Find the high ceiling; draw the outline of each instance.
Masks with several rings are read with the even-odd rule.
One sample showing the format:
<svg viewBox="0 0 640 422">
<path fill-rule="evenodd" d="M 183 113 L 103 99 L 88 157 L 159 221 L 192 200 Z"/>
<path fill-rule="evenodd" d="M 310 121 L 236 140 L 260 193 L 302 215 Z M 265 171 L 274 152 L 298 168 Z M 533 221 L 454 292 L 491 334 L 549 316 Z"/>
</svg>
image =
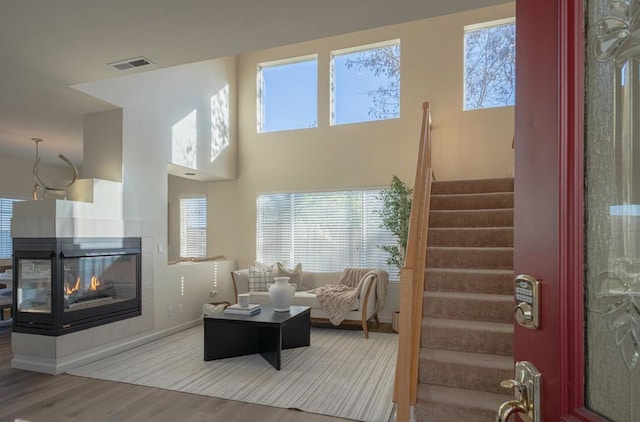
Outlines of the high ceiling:
<svg viewBox="0 0 640 422">
<path fill-rule="evenodd" d="M 39 145 L 44 161 L 61 164 L 55 157 L 62 152 L 78 165 L 82 160 L 82 115 L 107 110 L 113 106 L 72 89 L 71 85 L 122 76 L 128 74 L 243 53 L 261 49 L 472 9 L 507 2 L 500 0 L 188 0 L 0 0 L 0 154 L 33 159 L 35 146 L 30 138 L 39 137 L 46 141 Z M 143 55 L 156 64 L 140 69 L 117 71 L 106 64 Z"/>
</svg>

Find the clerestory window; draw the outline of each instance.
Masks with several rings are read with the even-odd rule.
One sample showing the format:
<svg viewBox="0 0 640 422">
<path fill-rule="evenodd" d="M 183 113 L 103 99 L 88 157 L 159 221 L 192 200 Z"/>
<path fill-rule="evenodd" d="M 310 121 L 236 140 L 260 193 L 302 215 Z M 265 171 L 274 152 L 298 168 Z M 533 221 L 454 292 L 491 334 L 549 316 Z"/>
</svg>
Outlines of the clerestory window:
<svg viewBox="0 0 640 422">
<path fill-rule="evenodd" d="M 257 132 L 260 133 L 317 127 L 317 82 L 318 74 L 317 57 L 314 55 L 281 61 L 258 64 L 257 77 Z"/>
<path fill-rule="evenodd" d="M 513 18 L 496 21 L 467 26 L 464 29 L 464 110 L 471 110 L 515 105 L 515 22 Z"/>
<path fill-rule="evenodd" d="M 334 51 L 331 54 L 331 125 L 337 125 L 400 118 L 400 39 L 376 44 Z"/>
</svg>

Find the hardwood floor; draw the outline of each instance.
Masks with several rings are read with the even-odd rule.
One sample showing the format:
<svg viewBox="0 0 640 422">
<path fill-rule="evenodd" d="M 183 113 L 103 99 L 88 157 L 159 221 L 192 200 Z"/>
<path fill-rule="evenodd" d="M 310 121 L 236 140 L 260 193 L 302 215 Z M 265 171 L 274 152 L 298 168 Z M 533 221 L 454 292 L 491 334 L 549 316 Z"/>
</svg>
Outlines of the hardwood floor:
<svg viewBox="0 0 640 422">
<path fill-rule="evenodd" d="M 0 421 L 61 422 L 114 421 L 177 421 L 181 422 L 206 421 L 243 422 L 247 421 L 274 422 L 336 422 L 342 419 L 291 410 L 245 403 L 153 388 L 72 376 L 64 374 L 53 376 L 10 368 L 11 353 L 10 334 L 8 328 L 0 329 Z"/>
</svg>

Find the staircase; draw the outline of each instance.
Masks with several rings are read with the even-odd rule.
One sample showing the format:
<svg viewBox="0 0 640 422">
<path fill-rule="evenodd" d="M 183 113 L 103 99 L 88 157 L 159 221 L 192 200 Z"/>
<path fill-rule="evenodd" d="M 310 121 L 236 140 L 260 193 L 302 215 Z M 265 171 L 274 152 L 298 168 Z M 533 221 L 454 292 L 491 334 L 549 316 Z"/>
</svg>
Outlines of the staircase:
<svg viewBox="0 0 640 422">
<path fill-rule="evenodd" d="M 494 422 L 499 405 L 514 397 L 500 388 L 500 381 L 513 378 L 513 178 L 436 182 L 432 184 L 422 325 L 422 333 L 419 366 L 417 403 L 415 407 L 416 420 L 426 422 L 455 421 L 476 422 Z"/>
</svg>

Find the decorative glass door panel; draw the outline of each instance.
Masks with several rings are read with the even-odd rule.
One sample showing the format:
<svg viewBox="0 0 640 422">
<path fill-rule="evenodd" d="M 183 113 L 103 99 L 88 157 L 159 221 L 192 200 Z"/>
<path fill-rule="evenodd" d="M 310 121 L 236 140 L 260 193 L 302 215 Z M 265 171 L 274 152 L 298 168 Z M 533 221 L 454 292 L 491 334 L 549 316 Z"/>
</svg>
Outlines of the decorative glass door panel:
<svg viewBox="0 0 640 422">
<path fill-rule="evenodd" d="M 585 134 L 585 182 L 586 254 L 585 258 L 586 326 L 586 404 L 588 408 L 616 422 L 640 421 L 640 303 L 640 1 L 593 0 L 585 2 L 587 19 Z"/>
<path fill-rule="evenodd" d="M 50 314 L 52 307 L 51 297 L 52 291 L 51 276 L 52 278 L 52 261 L 44 259 L 36 259 L 20 258 L 18 262 L 17 287 L 17 310 L 23 312 L 45 314 Z"/>
<path fill-rule="evenodd" d="M 106 256 L 71 258 L 63 259 L 64 275 L 63 292 L 64 304 L 63 309 L 65 313 L 135 299 L 137 295 L 136 282 L 137 272 L 136 255 L 110 255 Z"/>
</svg>

